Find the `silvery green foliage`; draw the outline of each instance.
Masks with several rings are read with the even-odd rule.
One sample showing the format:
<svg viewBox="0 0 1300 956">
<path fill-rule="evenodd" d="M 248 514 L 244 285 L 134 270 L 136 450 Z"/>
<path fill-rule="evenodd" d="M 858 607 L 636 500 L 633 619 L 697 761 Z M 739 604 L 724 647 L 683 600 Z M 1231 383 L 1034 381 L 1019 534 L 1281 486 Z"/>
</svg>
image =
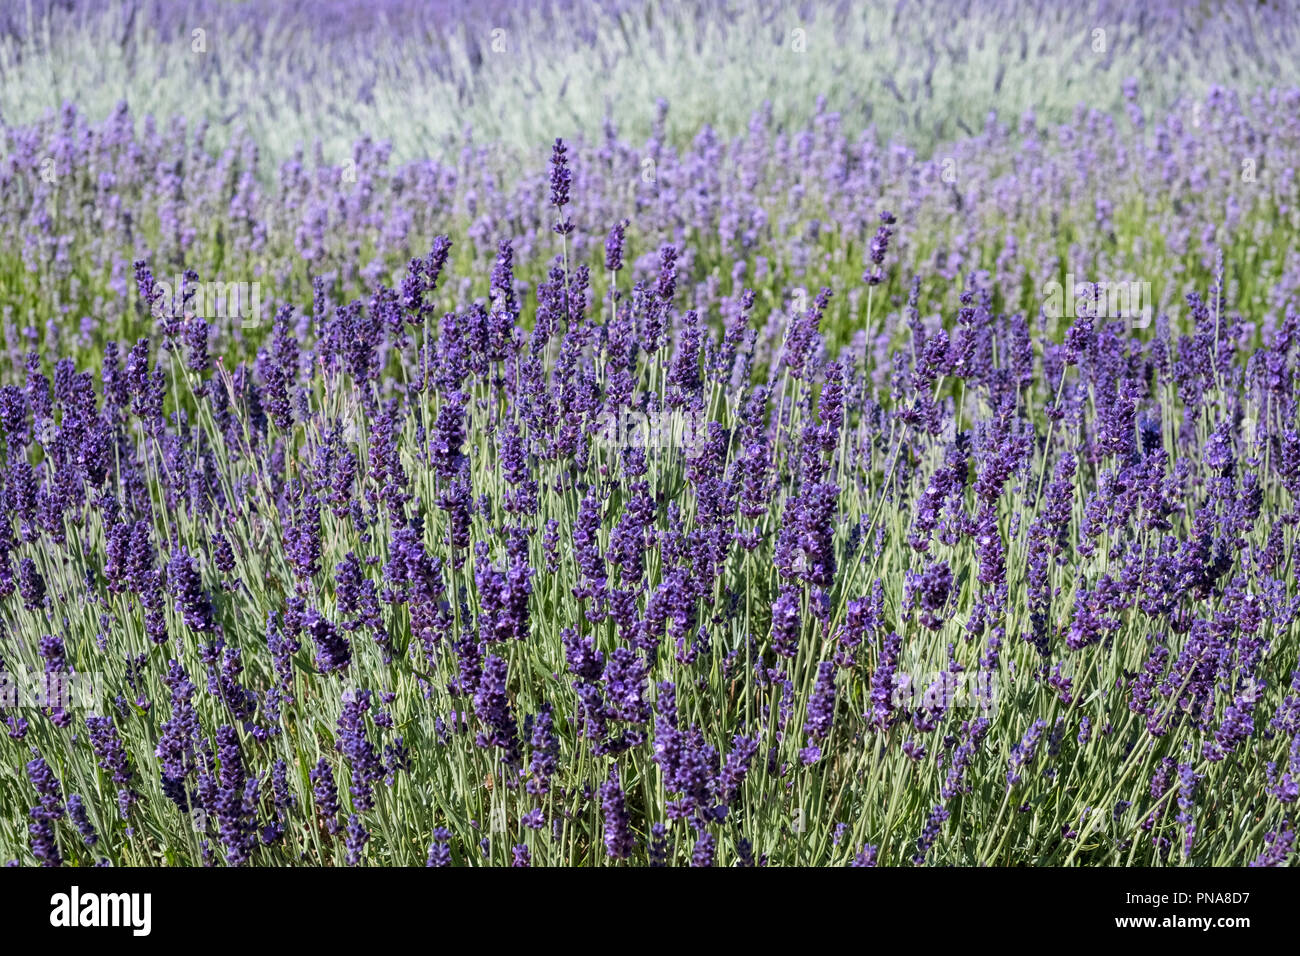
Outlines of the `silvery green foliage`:
<svg viewBox="0 0 1300 956">
<path fill-rule="evenodd" d="M 653 134 L 659 97 L 672 104 L 665 132 L 680 143 L 708 122 L 724 135 L 742 133 L 756 105 L 770 99 L 778 125 L 801 119 L 820 94 L 842 115 L 849 133 L 870 129 L 885 140 L 898 133 L 923 152 L 937 141 L 980 129 L 991 109 L 1008 118 L 1034 108 L 1045 122 L 1064 120 L 1079 102 L 1104 111 L 1123 108 L 1122 80 L 1144 75 L 1142 107 L 1156 110 L 1226 83 L 1243 90 L 1295 82 L 1299 62 L 1294 20 L 1270 5 L 1228 3 L 1204 12 L 1182 3 L 1021 4 L 1002 0 L 939 2 L 680 3 L 646 0 L 533 7 L 384 0 L 373 19 L 349 14 L 347 5 L 206 4 L 92 3 L 15 20 L 0 47 L 0 119 L 28 123 L 70 99 L 95 118 L 105 117 L 124 96 L 135 114 L 207 120 L 219 145 L 237 128 L 248 128 L 273 159 L 286 158 L 298 144 L 322 143 L 327 155 L 342 156 L 361 134 L 390 139 L 397 159 L 446 155 L 463 129 L 520 151 L 560 135 L 598 137 L 607 116 L 636 141 Z"/>
</svg>

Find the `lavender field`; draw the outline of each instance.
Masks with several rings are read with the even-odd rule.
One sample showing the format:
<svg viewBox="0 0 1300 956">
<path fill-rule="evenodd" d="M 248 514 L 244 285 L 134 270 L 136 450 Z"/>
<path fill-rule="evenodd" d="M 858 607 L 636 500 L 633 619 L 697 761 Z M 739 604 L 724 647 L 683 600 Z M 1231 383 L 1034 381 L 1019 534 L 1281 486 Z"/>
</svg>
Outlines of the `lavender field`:
<svg viewBox="0 0 1300 956">
<path fill-rule="evenodd" d="M 1300 388 L 1300 24 L 1284 3 L 832 2 L 732 4 L 654 0 L 549 3 L 34 0 L 0 16 L 0 862 L 19 866 L 1283 866 L 1294 863 L 1300 776 Z"/>
</svg>

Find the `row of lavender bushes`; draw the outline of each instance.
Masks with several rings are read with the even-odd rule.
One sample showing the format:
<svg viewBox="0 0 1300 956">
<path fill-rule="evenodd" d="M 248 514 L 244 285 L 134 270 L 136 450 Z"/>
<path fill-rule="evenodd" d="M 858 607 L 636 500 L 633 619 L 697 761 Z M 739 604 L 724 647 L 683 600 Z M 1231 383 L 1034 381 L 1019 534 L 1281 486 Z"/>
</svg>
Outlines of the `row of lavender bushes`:
<svg viewBox="0 0 1300 956">
<path fill-rule="evenodd" d="M 1033 107 L 1050 123 L 1066 121 L 1078 103 L 1116 115 L 1124 110 L 1123 79 L 1146 76 L 1145 107 L 1161 111 L 1219 85 L 1244 90 L 1297 84 L 1297 23 L 1287 2 L 1248 0 L 1190 4 L 1171 0 L 1097 0 L 1068 4 L 1044 0 L 590 0 L 522 4 L 491 0 L 240 0 L 15 0 L 0 9 L 0 122 L 30 124 L 70 99 L 98 122 L 124 97 L 138 114 L 211 124 L 213 141 L 224 148 L 245 128 L 276 163 L 319 139 L 328 155 L 341 157 L 362 134 L 388 139 L 399 160 L 451 159 L 466 127 L 523 166 L 535 147 L 557 136 L 595 138 L 611 115 L 638 143 L 651 133 L 657 97 L 675 104 L 667 131 L 675 145 L 686 143 L 707 122 L 728 138 L 743 132 L 752 110 L 766 98 L 783 129 L 802 126 L 817 95 L 826 96 L 853 136 L 872 126 L 886 142 L 895 135 L 926 154 L 936 144 L 976 133 L 991 108 L 1015 117 Z"/>
</svg>

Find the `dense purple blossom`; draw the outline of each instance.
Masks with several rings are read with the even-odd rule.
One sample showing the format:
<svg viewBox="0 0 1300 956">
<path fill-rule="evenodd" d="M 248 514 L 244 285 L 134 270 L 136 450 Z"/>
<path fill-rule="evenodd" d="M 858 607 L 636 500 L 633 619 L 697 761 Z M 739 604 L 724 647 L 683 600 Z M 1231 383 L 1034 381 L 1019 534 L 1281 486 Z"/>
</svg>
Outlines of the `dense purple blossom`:
<svg viewBox="0 0 1300 956">
<path fill-rule="evenodd" d="M 635 844 L 631 833 L 625 798 L 616 769 L 612 769 L 609 779 L 601 785 L 601 799 L 604 818 L 604 842 L 607 854 L 610 858 L 623 859 L 631 855 Z"/>
<path fill-rule="evenodd" d="M 483 669 L 474 698 L 475 713 L 483 727 L 476 739 L 479 747 L 496 747 L 502 751 L 501 760 L 511 764 L 518 760 L 519 750 L 517 724 L 511 708 L 507 690 L 508 666 L 506 660 L 490 654 L 484 662 Z"/>
<path fill-rule="evenodd" d="M 348 765 L 350 773 L 349 791 L 352 798 L 352 807 L 359 811 L 371 810 L 374 804 L 373 787 L 383 777 L 383 767 L 378 753 L 370 737 L 364 716 L 370 711 L 373 694 L 369 690 L 344 691 L 341 715 L 338 720 L 338 737 L 335 747 L 343 756 Z"/>
<path fill-rule="evenodd" d="M 442 827 L 435 829 L 432 842 L 429 848 L 427 856 L 427 867 L 438 867 L 449 866 L 451 863 L 450 832 Z"/>
<path fill-rule="evenodd" d="M 310 772 L 309 776 L 313 786 L 313 796 L 317 815 L 329 834 L 336 834 L 339 829 L 339 807 L 337 789 L 333 771 L 326 759 L 322 756 Z"/>
</svg>

